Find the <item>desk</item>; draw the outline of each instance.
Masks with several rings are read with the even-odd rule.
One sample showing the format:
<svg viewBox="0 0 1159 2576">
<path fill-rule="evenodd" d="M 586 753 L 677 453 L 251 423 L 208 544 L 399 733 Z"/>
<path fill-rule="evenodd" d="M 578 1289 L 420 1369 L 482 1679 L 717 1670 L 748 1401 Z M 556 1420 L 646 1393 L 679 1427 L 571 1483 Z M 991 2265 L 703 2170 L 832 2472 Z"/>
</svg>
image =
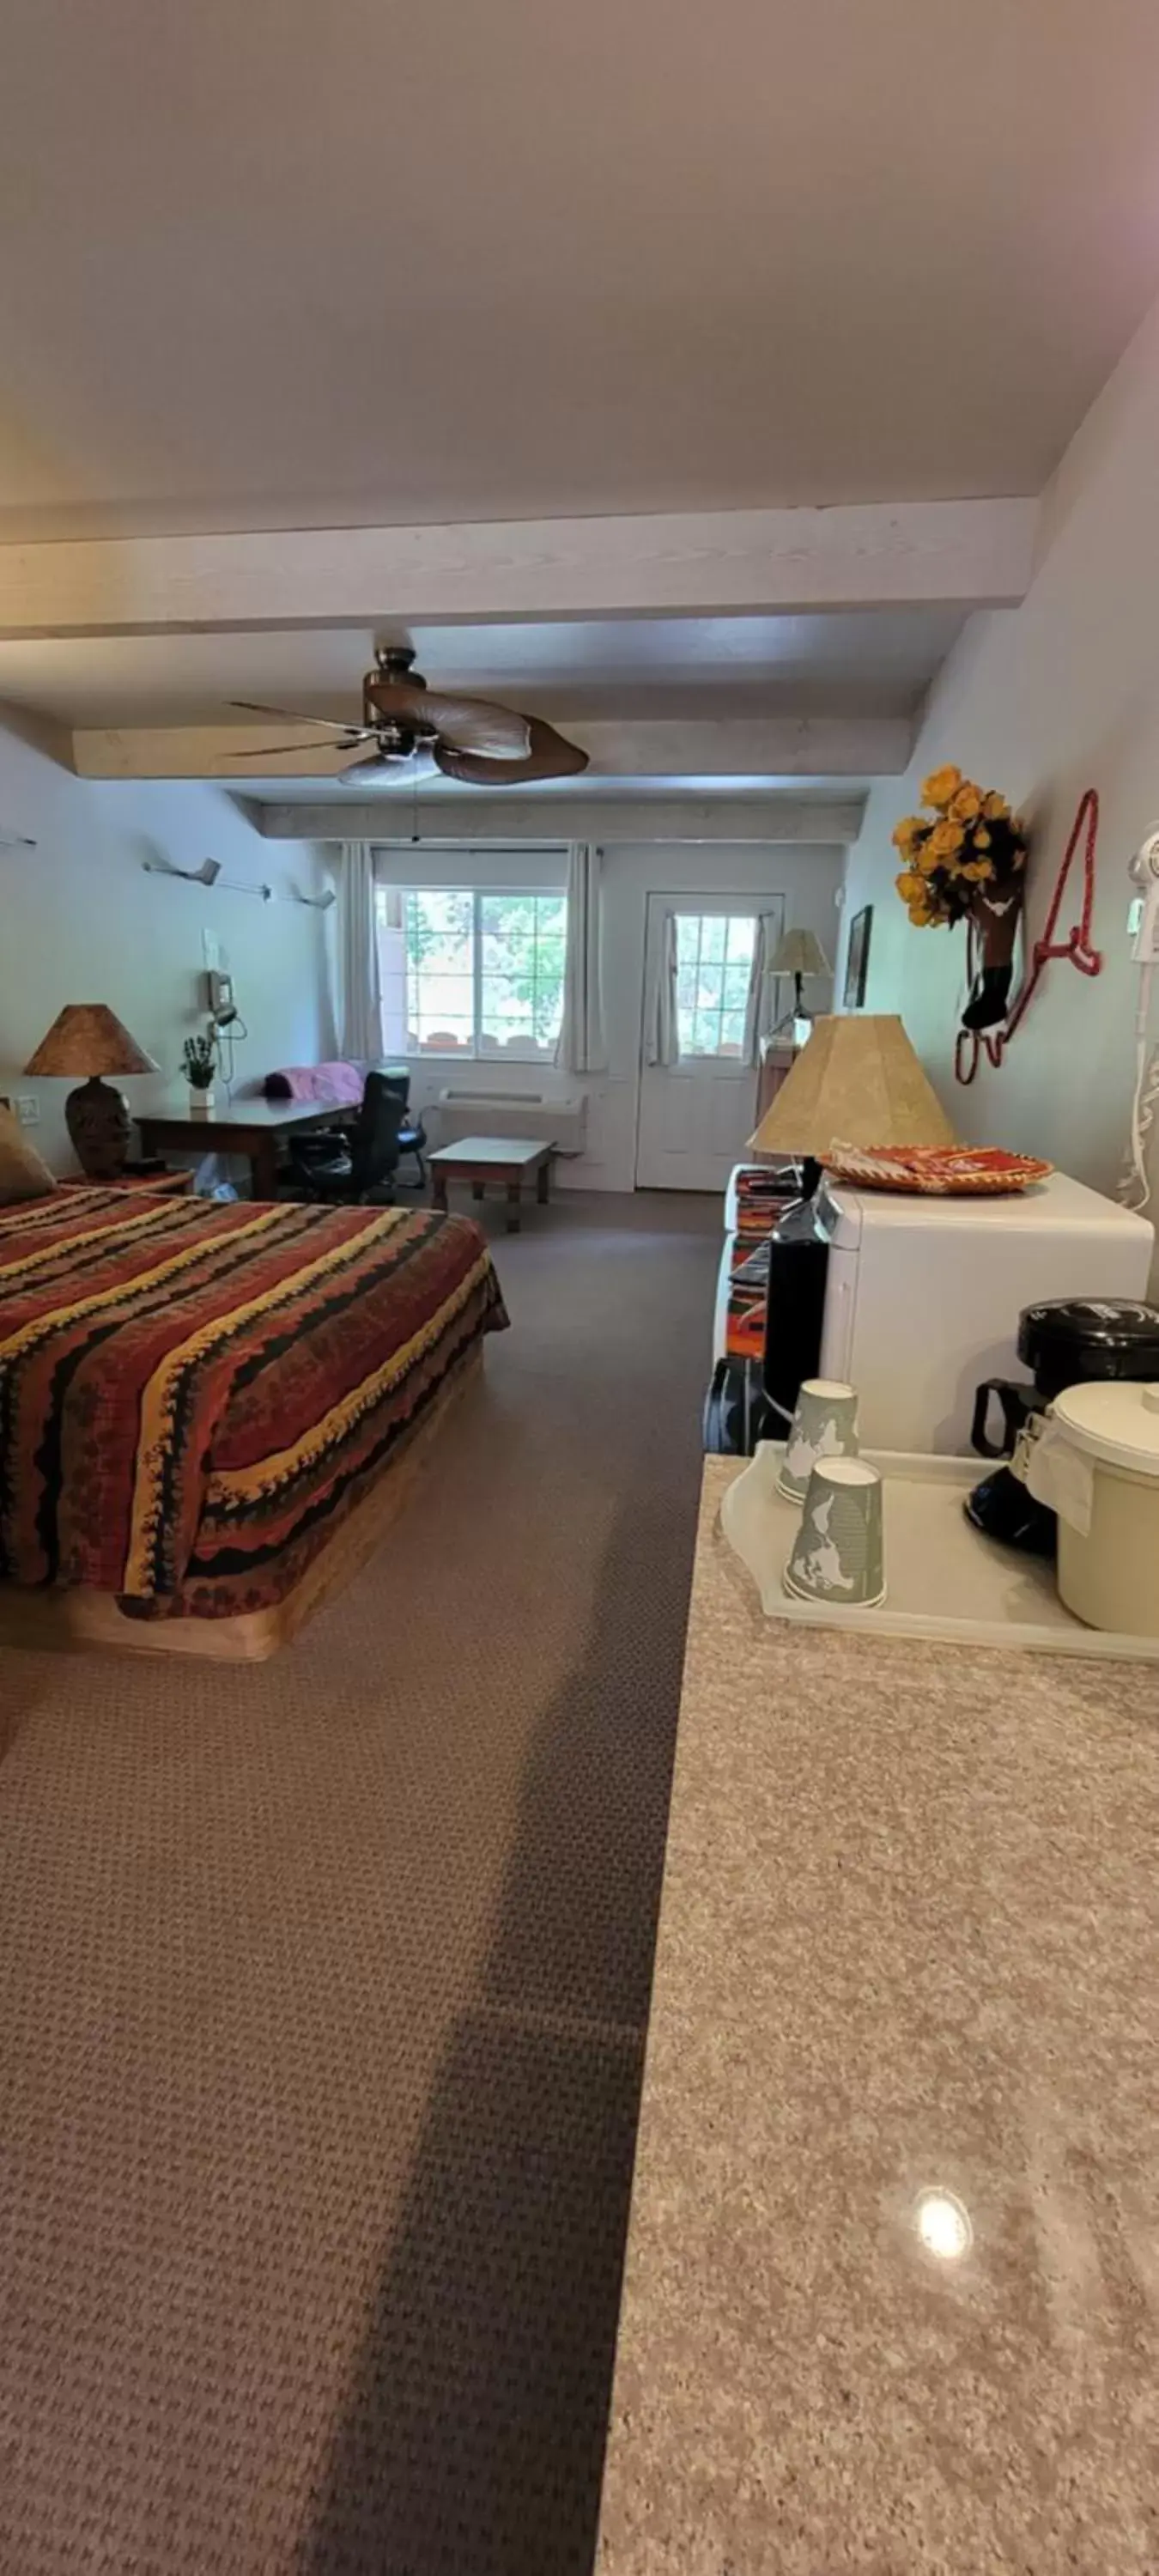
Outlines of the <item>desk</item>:
<svg viewBox="0 0 1159 2576">
<path fill-rule="evenodd" d="M 695 1566 L 603 2505 L 598 2576 L 932 2576 L 1033 2569 L 1035 2576 L 1145 2576 L 1154 2569 L 1154 2471 L 1142 2427 L 1159 2375 L 1159 2302 L 1156 2298 L 1155 1961 L 1159 1953 L 1159 1678 L 1154 1667 L 853 1637 L 762 1617 L 754 1587 L 717 1528 L 718 1502 L 739 1466 L 710 1457 Z M 937 2194 L 923 2239 L 922 2194 Z"/>
<path fill-rule="evenodd" d="M 136 1119 L 145 1156 L 178 1152 L 241 1156 L 250 1163 L 254 1199 L 267 1200 L 275 1198 L 279 1140 L 292 1134 L 339 1127 L 353 1114 L 344 1105 L 271 1101 L 259 1098 L 234 1102 L 203 1117 L 181 1109 L 139 1113 Z"/>
</svg>

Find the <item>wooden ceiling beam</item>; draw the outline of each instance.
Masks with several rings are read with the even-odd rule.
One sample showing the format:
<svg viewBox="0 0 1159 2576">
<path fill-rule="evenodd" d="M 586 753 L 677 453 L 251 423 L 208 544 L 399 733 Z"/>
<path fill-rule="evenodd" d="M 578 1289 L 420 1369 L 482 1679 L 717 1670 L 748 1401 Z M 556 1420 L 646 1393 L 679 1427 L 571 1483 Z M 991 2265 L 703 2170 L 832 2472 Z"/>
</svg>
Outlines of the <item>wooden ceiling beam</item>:
<svg viewBox="0 0 1159 2576">
<path fill-rule="evenodd" d="M 9 640 L 322 627 L 378 627 L 400 622 L 842 610 L 938 602 L 966 608 L 1017 604 L 1031 579 L 1037 502 L 999 498 L 435 526 L 333 529 L 0 545 L 0 638 Z"/>
<path fill-rule="evenodd" d="M 564 799 L 525 789 L 515 795 L 439 796 L 424 789 L 417 806 L 421 842 L 478 846 L 559 845 L 578 838 L 605 846 L 665 843 L 791 844 L 841 848 L 857 840 L 864 813 L 864 796 L 806 799 L 782 793 L 608 796 L 569 793 Z M 279 840 L 330 841 L 366 839 L 387 846 L 408 844 L 412 837 L 410 804 L 390 797 L 363 800 L 343 798 L 277 805 L 243 799 L 247 817 L 262 837 Z"/>
<path fill-rule="evenodd" d="M 677 781 L 719 777 L 756 782 L 806 776 L 870 778 L 904 772 L 911 753 L 914 725 L 908 717 L 801 715 L 762 718 L 568 723 L 564 731 L 590 754 L 592 779 Z M 329 737 L 267 719 L 259 726 L 239 726 L 76 730 L 72 737 L 73 765 L 80 776 L 109 779 L 182 778 L 211 779 L 238 786 L 255 779 L 318 777 L 319 748 Z M 291 760 L 261 758 L 272 737 L 300 747 Z"/>
</svg>

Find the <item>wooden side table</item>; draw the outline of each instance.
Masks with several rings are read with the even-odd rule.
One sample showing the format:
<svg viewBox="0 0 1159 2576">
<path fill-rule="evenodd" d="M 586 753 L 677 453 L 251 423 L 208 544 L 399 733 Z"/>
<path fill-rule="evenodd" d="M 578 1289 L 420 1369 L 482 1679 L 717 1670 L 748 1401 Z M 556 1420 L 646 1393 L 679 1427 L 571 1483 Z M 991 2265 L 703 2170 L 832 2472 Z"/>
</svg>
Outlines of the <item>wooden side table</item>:
<svg viewBox="0 0 1159 2576">
<path fill-rule="evenodd" d="M 447 1190 L 450 1179 L 469 1181 L 474 1199 L 482 1201 L 487 1182 L 500 1182 L 507 1188 L 507 1232 L 520 1231 L 522 1184 L 535 1176 L 538 1204 L 548 1204 L 551 1166 L 556 1149 L 553 1144 L 518 1138 L 469 1137 L 429 1155 L 435 1208 L 447 1212 Z"/>
</svg>

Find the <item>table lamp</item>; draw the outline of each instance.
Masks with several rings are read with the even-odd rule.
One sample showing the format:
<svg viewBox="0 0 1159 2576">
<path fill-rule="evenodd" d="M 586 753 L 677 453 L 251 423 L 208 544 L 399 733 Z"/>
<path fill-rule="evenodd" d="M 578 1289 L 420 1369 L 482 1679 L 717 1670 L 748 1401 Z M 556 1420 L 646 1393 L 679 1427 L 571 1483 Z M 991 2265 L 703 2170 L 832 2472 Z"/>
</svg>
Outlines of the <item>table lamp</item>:
<svg viewBox="0 0 1159 2576">
<path fill-rule="evenodd" d="M 24 1069 L 30 1077 L 87 1076 L 65 1101 L 65 1116 L 69 1137 L 85 1175 L 95 1180 L 115 1180 L 125 1169 L 132 1132 L 131 1112 L 123 1095 L 99 1077 L 110 1074 L 125 1076 L 159 1071 L 157 1063 L 137 1043 L 111 1009 L 103 1004 L 67 1005 L 60 1012 Z"/>
<path fill-rule="evenodd" d="M 952 1145 L 958 1140 L 897 1015 L 860 1015 L 821 1017 L 814 1024 L 812 1036 L 748 1142 L 751 1152 L 800 1157 L 803 1162 L 803 1205 L 812 1199 L 821 1176 L 820 1158 L 836 1140 L 863 1146 Z"/>
<path fill-rule="evenodd" d="M 831 968 L 819 941 L 810 929 L 788 929 L 782 935 L 768 971 L 774 976 L 792 974 L 794 978 L 794 1008 L 778 1021 L 772 1033 L 774 1037 L 792 1021 L 803 1020 L 812 1025 L 811 1015 L 805 1010 L 802 987 L 803 979 L 830 975 Z"/>
</svg>

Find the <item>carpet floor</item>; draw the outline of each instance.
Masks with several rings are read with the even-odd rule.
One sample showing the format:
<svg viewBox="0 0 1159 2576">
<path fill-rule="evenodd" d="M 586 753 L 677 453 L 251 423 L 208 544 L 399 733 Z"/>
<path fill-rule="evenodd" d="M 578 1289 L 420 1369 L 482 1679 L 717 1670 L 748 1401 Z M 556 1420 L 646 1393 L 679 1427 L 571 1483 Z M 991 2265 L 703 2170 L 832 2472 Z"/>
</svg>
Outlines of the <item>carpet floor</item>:
<svg viewBox="0 0 1159 2576">
<path fill-rule="evenodd" d="M 279 1660 L 254 1669 L 11 1654 L 0 1658 L 0 2567 L 12 2576 L 364 2576 L 585 2576 L 592 2559 L 673 1748 L 720 1216 L 715 1200 L 569 1197 L 493 1242 L 514 1328 L 487 1345 L 485 1383 L 453 1416 L 409 1507 L 365 1572 Z"/>
</svg>

